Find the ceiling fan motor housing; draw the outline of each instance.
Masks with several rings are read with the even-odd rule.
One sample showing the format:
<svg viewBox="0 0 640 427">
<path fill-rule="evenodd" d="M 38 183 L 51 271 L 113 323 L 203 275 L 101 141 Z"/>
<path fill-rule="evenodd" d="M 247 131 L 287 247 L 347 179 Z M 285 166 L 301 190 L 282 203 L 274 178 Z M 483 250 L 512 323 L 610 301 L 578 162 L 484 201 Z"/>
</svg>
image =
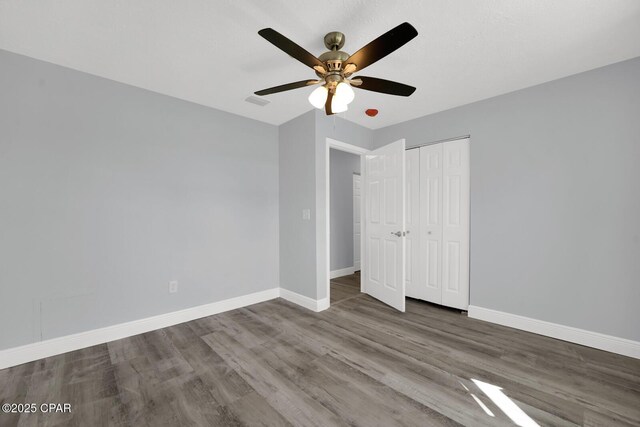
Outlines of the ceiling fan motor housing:
<svg viewBox="0 0 640 427">
<path fill-rule="evenodd" d="M 335 75 L 339 76 L 342 70 L 344 61 L 348 59 L 350 55 L 347 53 L 340 50 L 344 45 L 345 41 L 344 33 L 339 32 L 330 32 L 324 36 L 324 45 L 330 50 L 320 55 L 318 59 L 326 65 L 327 74 L 323 76 L 321 73 L 315 72 L 320 77 L 324 77 L 330 85 L 333 83 L 334 79 L 328 77 Z M 341 80 L 337 79 L 335 84 Z"/>
<path fill-rule="evenodd" d="M 329 51 L 320 55 L 318 59 L 324 63 L 327 70 L 327 74 L 323 76 L 322 74 L 315 72 L 320 77 L 324 77 L 329 83 L 330 79 L 326 79 L 332 75 L 336 75 L 340 77 L 343 67 L 343 63 L 349 58 L 349 54 L 345 52 L 341 51 Z"/>
</svg>

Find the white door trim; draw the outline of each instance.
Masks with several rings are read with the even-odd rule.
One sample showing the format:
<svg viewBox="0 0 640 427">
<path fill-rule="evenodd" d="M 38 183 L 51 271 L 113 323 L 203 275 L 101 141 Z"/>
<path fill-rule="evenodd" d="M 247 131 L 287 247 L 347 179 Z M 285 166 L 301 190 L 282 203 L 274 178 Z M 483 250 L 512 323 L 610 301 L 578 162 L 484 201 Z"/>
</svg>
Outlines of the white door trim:
<svg viewBox="0 0 640 427">
<path fill-rule="evenodd" d="M 362 236 L 360 234 L 362 226 L 362 220 L 361 222 L 362 213 L 360 208 L 362 199 L 362 195 L 361 174 L 353 173 L 352 178 L 352 195 L 353 201 L 352 205 L 354 214 L 352 219 L 353 223 L 353 256 L 354 264 L 353 262 L 354 271 L 359 271 L 361 268 L 361 261 L 362 255 L 360 251 L 361 241 Z M 359 189 L 358 200 L 356 203 L 356 182 L 360 186 Z M 356 206 L 358 206 L 359 216 L 356 216 Z M 358 256 L 356 260 L 356 249 L 357 247 Z M 358 240 L 355 236 L 359 236 Z"/>
<path fill-rule="evenodd" d="M 327 299 L 330 300 L 330 282 L 331 278 L 330 261 L 330 248 L 331 244 L 330 237 L 330 155 L 330 149 L 332 148 L 361 156 L 369 152 L 370 150 L 354 145 L 330 138 L 326 138 L 325 145 L 325 204 L 326 208 L 325 217 L 325 233 L 326 237 L 325 260 L 325 265 L 318 266 L 318 274 L 323 270 L 326 275 L 326 291 Z M 362 259 L 362 247 L 361 250 L 361 267 L 364 262 Z M 361 213 L 363 200 L 361 196 Z M 361 229 L 361 236 L 364 231 Z M 362 221 L 361 228 L 363 227 Z"/>
</svg>

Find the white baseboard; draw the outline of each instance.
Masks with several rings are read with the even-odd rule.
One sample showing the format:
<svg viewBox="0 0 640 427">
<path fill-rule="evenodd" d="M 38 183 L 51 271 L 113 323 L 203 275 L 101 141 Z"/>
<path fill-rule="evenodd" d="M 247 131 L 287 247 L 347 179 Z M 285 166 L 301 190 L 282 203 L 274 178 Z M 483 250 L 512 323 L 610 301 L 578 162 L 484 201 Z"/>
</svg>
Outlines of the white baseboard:
<svg viewBox="0 0 640 427">
<path fill-rule="evenodd" d="M 599 333 L 563 325 L 521 316 L 499 311 L 476 306 L 468 306 L 468 313 L 469 317 L 494 323 L 554 338 L 631 357 L 640 358 L 640 342 Z"/>
<path fill-rule="evenodd" d="M 316 305 L 316 312 L 324 311 L 330 307 L 330 300 L 328 297 L 323 299 L 317 300 Z"/>
<path fill-rule="evenodd" d="M 201 318 L 277 298 L 280 294 L 280 288 L 273 288 L 267 290 L 208 304 L 160 315 L 66 336 L 60 337 L 0 351 L 0 369 L 18 365 L 43 358 L 60 354 L 155 330 Z"/>
<path fill-rule="evenodd" d="M 334 270 L 330 272 L 330 279 L 334 279 L 335 278 L 354 274 L 355 270 L 355 267 L 348 267 L 342 269 Z"/>
<path fill-rule="evenodd" d="M 295 304 L 299 305 L 315 312 L 319 312 L 328 309 L 330 304 L 329 298 L 317 300 L 311 298 L 286 289 L 280 288 L 280 297 Z"/>
</svg>

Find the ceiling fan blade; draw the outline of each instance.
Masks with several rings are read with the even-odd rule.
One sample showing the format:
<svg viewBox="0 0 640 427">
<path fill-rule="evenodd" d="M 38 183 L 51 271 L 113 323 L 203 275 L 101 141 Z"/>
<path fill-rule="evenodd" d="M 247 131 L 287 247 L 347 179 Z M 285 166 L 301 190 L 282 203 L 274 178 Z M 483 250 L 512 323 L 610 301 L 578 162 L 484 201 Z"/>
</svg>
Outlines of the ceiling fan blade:
<svg viewBox="0 0 640 427">
<path fill-rule="evenodd" d="M 320 83 L 320 80 L 305 80 L 301 81 L 285 84 L 265 89 L 255 92 L 256 95 L 262 96 L 294 89 L 295 89 Z"/>
<path fill-rule="evenodd" d="M 326 115 L 332 115 L 334 114 L 331 107 L 334 94 L 333 95 L 332 91 L 329 91 L 325 105 L 325 109 Z"/>
<path fill-rule="evenodd" d="M 266 28 L 259 31 L 258 34 L 277 47 L 292 57 L 312 68 L 317 67 L 321 68 L 326 74 L 326 70 L 324 64 L 319 59 L 286 37 L 271 28 Z"/>
<path fill-rule="evenodd" d="M 355 87 L 366 90 L 382 93 L 406 97 L 412 95 L 417 88 L 397 82 L 371 77 L 359 76 L 356 78 L 363 82 L 359 85 L 355 86 Z"/>
<path fill-rule="evenodd" d="M 347 64 L 354 64 L 359 71 L 388 55 L 404 45 L 418 35 L 417 30 L 410 24 L 406 22 L 399 25 L 371 42 L 349 57 L 345 62 Z"/>
</svg>

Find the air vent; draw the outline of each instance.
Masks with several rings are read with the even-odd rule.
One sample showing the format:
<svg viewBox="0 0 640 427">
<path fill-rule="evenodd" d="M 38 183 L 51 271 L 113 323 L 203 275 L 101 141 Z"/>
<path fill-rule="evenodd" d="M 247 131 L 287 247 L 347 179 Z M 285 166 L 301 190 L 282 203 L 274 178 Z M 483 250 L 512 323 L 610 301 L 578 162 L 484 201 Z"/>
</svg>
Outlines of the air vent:
<svg viewBox="0 0 640 427">
<path fill-rule="evenodd" d="M 270 101 L 264 98 L 259 97 L 255 96 L 250 96 L 245 99 L 246 102 L 254 104 L 262 107 L 270 103 Z"/>
</svg>

